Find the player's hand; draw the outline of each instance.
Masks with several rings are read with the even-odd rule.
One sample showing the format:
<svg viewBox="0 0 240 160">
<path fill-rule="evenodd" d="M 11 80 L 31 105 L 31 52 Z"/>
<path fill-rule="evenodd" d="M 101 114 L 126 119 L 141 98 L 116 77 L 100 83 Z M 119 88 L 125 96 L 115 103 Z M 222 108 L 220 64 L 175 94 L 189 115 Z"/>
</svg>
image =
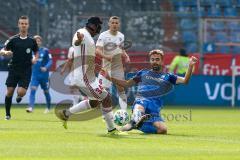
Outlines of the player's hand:
<svg viewBox="0 0 240 160">
<path fill-rule="evenodd" d="M 35 56 L 32 60 L 32 64 L 36 64 L 36 63 L 38 59 L 39 58 L 35 58 Z"/>
<path fill-rule="evenodd" d="M 193 66 L 197 63 L 198 59 L 196 57 L 192 56 L 191 57 L 189 63 L 190 66 Z"/>
<path fill-rule="evenodd" d="M 46 72 L 47 70 L 47 68 L 46 67 L 42 67 L 40 68 L 42 72 Z"/>
<path fill-rule="evenodd" d="M 10 56 L 14 53 L 11 51 L 3 51 L 3 54 L 1 55 L 6 56 Z"/>
<path fill-rule="evenodd" d="M 77 36 L 78 40 L 82 41 L 84 37 L 84 35 L 82 33 L 78 32 L 77 31 Z"/>
<path fill-rule="evenodd" d="M 75 45 L 78 46 L 80 45 L 84 37 L 84 35 L 82 33 L 78 32 L 77 33 L 77 40 L 75 41 Z"/>
</svg>

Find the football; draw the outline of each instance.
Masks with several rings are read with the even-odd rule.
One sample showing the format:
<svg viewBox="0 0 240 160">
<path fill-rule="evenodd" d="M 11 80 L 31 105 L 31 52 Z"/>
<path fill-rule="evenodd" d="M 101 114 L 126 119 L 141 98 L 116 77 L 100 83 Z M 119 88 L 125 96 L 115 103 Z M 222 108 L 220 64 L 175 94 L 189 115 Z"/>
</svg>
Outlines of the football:
<svg viewBox="0 0 240 160">
<path fill-rule="evenodd" d="M 122 126 L 126 124 L 130 121 L 130 117 L 127 111 L 119 109 L 120 110 L 115 111 L 114 116 L 114 123 L 119 126 Z"/>
</svg>

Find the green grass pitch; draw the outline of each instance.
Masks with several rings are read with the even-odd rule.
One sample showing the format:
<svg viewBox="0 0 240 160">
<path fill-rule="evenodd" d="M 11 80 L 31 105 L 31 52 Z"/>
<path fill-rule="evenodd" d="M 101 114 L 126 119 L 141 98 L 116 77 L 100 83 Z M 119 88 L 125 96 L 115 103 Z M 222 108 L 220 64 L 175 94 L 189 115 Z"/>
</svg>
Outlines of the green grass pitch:
<svg viewBox="0 0 240 160">
<path fill-rule="evenodd" d="M 107 136 L 106 133 L 105 125 L 100 117 L 93 120 L 81 122 L 69 122 L 69 126 L 68 130 L 63 129 L 60 122 L 53 113 L 47 114 L 43 114 L 44 108 L 38 106 L 34 113 L 28 115 L 25 111 L 25 106 L 13 106 L 12 111 L 12 121 L 4 121 L 4 112 L 3 105 L 1 105 L 0 114 L 0 160 L 11 159 L 25 160 L 28 159 L 46 159 L 57 160 L 66 159 L 101 160 L 99 159 L 108 160 L 147 160 L 168 159 L 172 160 L 189 159 L 199 160 L 197 159 L 219 160 L 232 159 L 230 160 L 240 159 L 240 109 L 222 108 L 215 108 L 210 109 L 206 108 L 192 107 L 191 112 L 188 108 L 168 107 L 166 105 L 162 112 L 168 119 L 167 123 L 168 129 L 168 135 L 147 135 L 137 131 L 132 131 L 126 136 Z"/>
</svg>

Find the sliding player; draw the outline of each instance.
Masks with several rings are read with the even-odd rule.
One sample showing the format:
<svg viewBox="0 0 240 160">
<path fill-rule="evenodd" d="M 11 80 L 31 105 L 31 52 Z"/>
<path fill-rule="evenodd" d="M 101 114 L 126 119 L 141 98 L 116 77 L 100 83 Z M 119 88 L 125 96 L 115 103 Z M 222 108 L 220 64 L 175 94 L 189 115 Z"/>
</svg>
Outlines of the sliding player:
<svg viewBox="0 0 240 160">
<path fill-rule="evenodd" d="M 187 84 L 192 74 L 193 68 L 198 59 L 192 56 L 190 59 L 188 68 L 186 73 L 184 77 L 177 76 L 169 73 L 162 73 L 163 58 L 164 54 L 162 50 L 153 50 L 149 52 L 150 62 L 152 69 L 148 70 L 145 69 L 138 72 L 135 77 L 127 81 L 125 80 L 121 80 L 111 77 L 105 72 L 105 77 L 112 81 L 114 83 L 125 88 L 130 87 L 134 85 L 138 85 L 138 89 L 135 102 L 134 103 L 132 109 L 133 112 L 132 119 L 129 124 L 126 125 L 121 128 L 122 131 L 128 131 L 134 129 L 138 129 L 145 133 L 149 133 L 166 134 L 167 132 L 167 128 L 162 119 L 160 115 L 160 112 L 162 108 L 162 101 L 161 96 L 162 96 L 170 92 L 176 84 Z"/>
</svg>

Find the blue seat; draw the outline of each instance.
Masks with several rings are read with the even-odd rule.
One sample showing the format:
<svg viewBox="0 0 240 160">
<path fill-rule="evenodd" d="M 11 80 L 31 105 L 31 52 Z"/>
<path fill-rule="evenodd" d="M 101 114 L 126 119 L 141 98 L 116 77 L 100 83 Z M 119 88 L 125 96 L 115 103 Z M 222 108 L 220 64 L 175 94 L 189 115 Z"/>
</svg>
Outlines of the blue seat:
<svg viewBox="0 0 240 160">
<path fill-rule="evenodd" d="M 209 43 L 213 43 L 215 40 L 215 35 L 211 35 L 213 34 L 211 32 L 207 32 L 206 37 L 206 41 L 205 42 Z"/>
<path fill-rule="evenodd" d="M 240 54 L 240 46 L 233 46 L 232 49 L 232 53 L 236 54 Z"/>
<path fill-rule="evenodd" d="M 171 0 L 172 4 L 175 6 L 196 6 L 197 5 L 197 1 L 193 0 L 180 0 L 182 1 L 176 0 Z"/>
<path fill-rule="evenodd" d="M 229 8 L 225 8 L 224 11 L 224 16 L 227 17 L 236 17 L 237 16 L 237 12 L 235 7 L 227 7 Z"/>
<path fill-rule="evenodd" d="M 197 5 L 197 1 L 195 0 L 184 0 L 186 1 L 182 1 L 182 4 L 185 6 L 196 6 Z"/>
<path fill-rule="evenodd" d="M 207 16 L 207 13 L 205 7 L 200 7 L 200 16 L 205 17 Z"/>
<path fill-rule="evenodd" d="M 240 4 L 240 0 L 236 0 L 236 4 L 239 8 Z"/>
<path fill-rule="evenodd" d="M 197 43 L 187 43 L 183 46 L 185 46 L 187 53 L 196 53 L 198 51 L 198 47 Z"/>
<path fill-rule="evenodd" d="M 181 19 L 180 24 L 181 29 L 195 29 L 197 26 L 197 22 L 192 19 L 187 19 L 183 18 L 185 19 Z"/>
<path fill-rule="evenodd" d="M 216 32 L 214 39 L 215 42 L 220 42 L 225 43 L 229 42 L 230 38 L 229 40 L 229 37 L 226 32 Z"/>
<path fill-rule="evenodd" d="M 221 21 L 212 21 L 211 26 L 212 29 L 216 31 L 220 31 L 225 29 L 225 23 Z"/>
<path fill-rule="evenodd" d="M 192 15 L 190 7 L 178 6 L 180 7 L 176 8 L 177 12 L 178 12 L 177 16 L 180 17 L 191 17 Z"/>
<path fill-rule="evenodd" d="M 232 21 L 227 23 L 227 27 L 232 31 L 238 31 L 239 30 L 240 32 L 240 22 L 238 21 Z"/>
<path fill-rule="evenodd" d="M 238 32 L 231 32 L 230 35 L 230 40 L 231 42 L 240 43 L 240 31 Z"/>
<path fill-rule="evenodd" d="M 233 5 L 233 4 L 232 0 L 217 0 L 216 3 L 217 4 L 218 4 L 222 7 L 229 7 Z"/>
<path fill-rule="evenodd" d="M 194 31 L 184 31 L 182 34 L 182 38 L 185 43 L 192 42 L 196 42 L 197 40 L 197 36 Z"/>
<path fill-rule="evenodd" d="M 212 6 L 208 11 L 208 16 L 211 17 L 218 17 L 222 16 L 221 9 L 218 7 Z"/>
<path fill-rule="evenodd" d="M 219 53 L 230 53 L 231 51 L 229 46 L 217 46 L 216 48 L 216 52 Z"/>
<path fill-rule="evenodd" d="M 207 15 L 207 11 L 206 13 L 205 7 L 201 6 L 200 9 L 200 16 L 202 17 L 206 17 Z M 198 9 L 195 5 L 195 7 L 193 7 L 192 6 L 191 11 L 194 16 L 198 16 Z"/>
<path fill-rule="evenodd" d="M 216 2 L 216 0 L 200 0 L 200 5 L 203 6 L 211 6 L 215 4 Z"/>
</svg>

